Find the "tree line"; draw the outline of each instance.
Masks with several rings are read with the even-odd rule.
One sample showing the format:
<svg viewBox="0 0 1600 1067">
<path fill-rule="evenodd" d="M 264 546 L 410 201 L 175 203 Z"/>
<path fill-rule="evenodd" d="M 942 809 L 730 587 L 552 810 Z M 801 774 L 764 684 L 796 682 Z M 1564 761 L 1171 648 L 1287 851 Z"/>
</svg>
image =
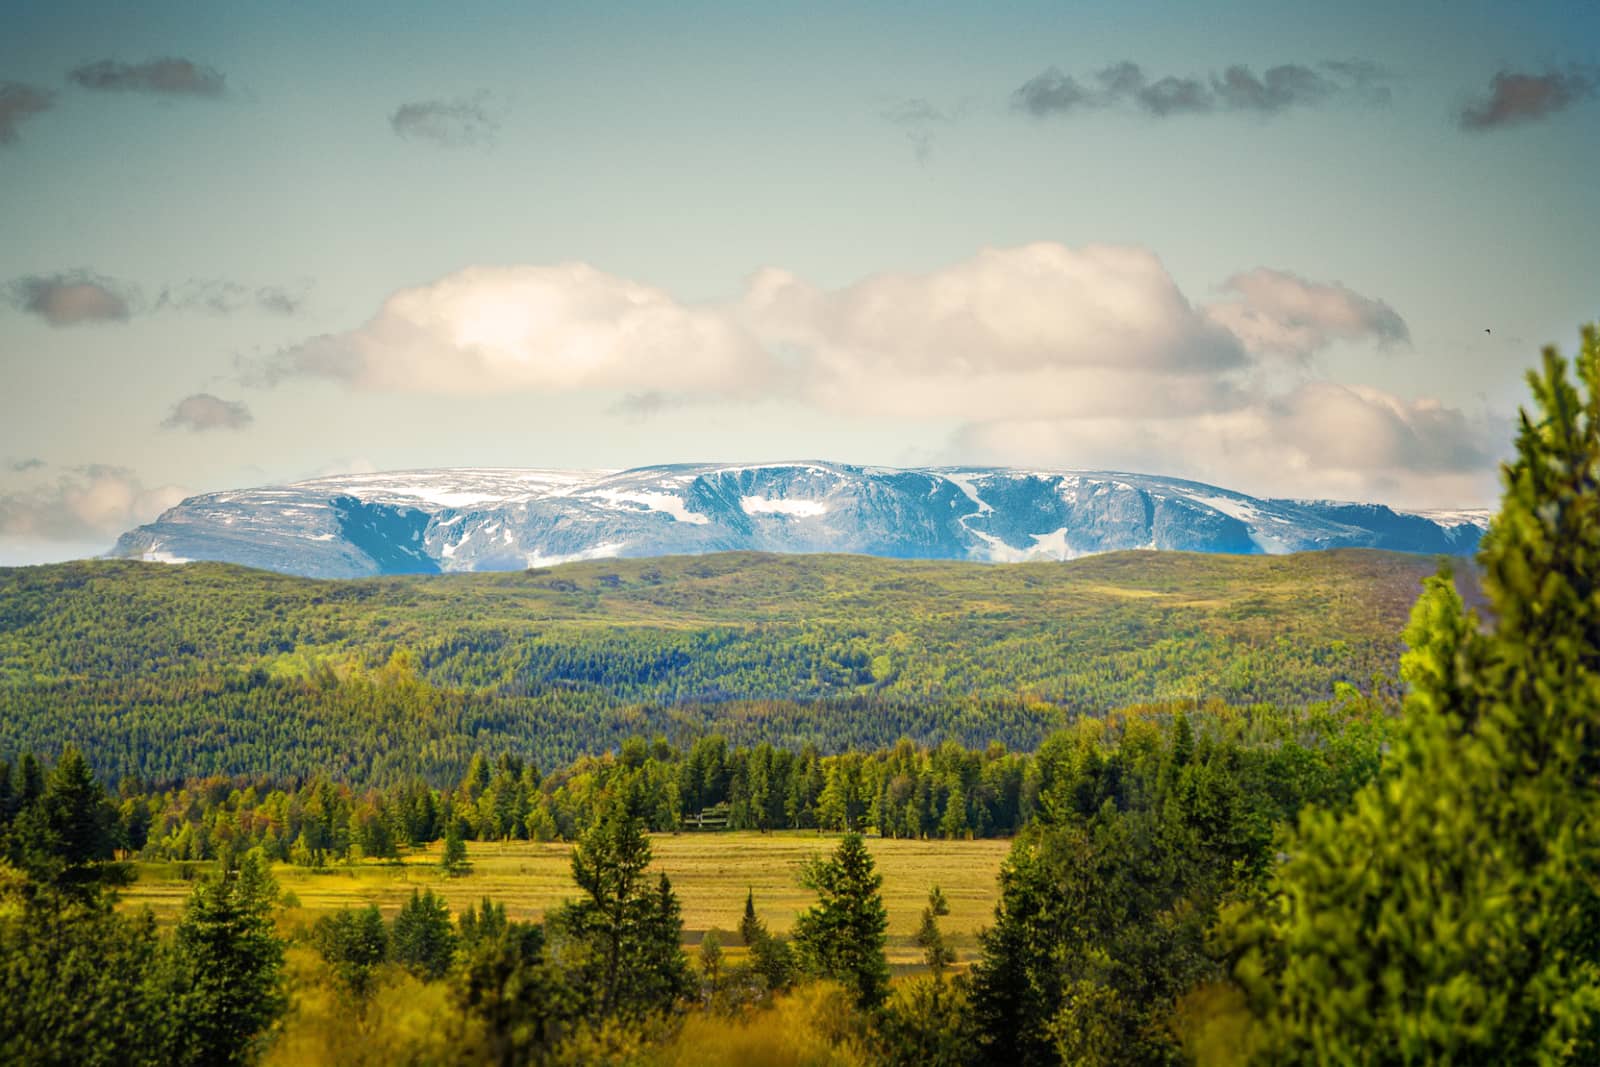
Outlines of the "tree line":
<svg viewBox="0 0 1600 1067">
<path fill-rule="evenodd" d="M 640 795 L 646 827 L 655 833 L 689 829 L 869 831 L 893 838 L 1009 837 L 1028 825 L 1064 775 L 1075 776 L 1073 789 L 1099 789 L 1089 781 L 1150 777 L 1162 723 L 1176 722 L 1192 743 L 1193 777 L 1245 776 L 1261 781 L 1262 819 L 1272 821 L 1303 801 L 1288 794 L 1315 780 L 1355 780 L 1375 766 L 1386 723 L 1383 700 L 1347 690 L 1340 699 L 1293 713 L 1180 703 L 1133 708 L 1049 737 L 1034 753 L 1013 753 L 997 742 L 978 751 L 948 741 L 934 749 L 903 739 L 890 749 L 822 756 L 811 745 L 794 752 L 764 743 L 746 749 L 712 733 L 681 749 L 664 739 L 629 738 L 616 752 L 583 758 L 545 774 L 512 753 L 476 754 L 454 788 L 434 788 L 418 778 L 367 790 L 322 774 L 293 786 L 258 779 L 212 776 L 159 790 L 130 775 L 118 781 L 114 827 L 119 850 L 146 859 L 203 862 L 259 849 L 262 860 L 312 866 L 366 859 L 393 859 L 456 833 L 466 840 L 578 840 L 617 781 L 625 779 Z M 40 788 L 43 764 L 30 752 L 14 764 L 0 760 L 0 824 Z"/>
</svg>

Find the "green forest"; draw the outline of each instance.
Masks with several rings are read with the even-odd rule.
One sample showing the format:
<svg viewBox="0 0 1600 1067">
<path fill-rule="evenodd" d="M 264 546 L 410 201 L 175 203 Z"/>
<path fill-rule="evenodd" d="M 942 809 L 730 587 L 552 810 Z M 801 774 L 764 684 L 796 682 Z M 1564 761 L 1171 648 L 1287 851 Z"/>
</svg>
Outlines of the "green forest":
<svg viewBox="0 0 1600 1067">
<path fill-rule="evenodd" d="M 1547 349 L 1505 470 L 1503 502 L 1468 576 L 1463 566 L 1362 553 L 1228 561 L 1129 554 L 1057 567 L 984 568 L 748 556 L 594 564 L 544 574 L 324 585 L 218 568 L 87 564 L 6 575 L 4 761 L 0 782 L 0 1061 L 49 1064 L 384 1063 L 433 1064 L 1591 1064 L 1600 1056 L 1600 329 L 1588 327 L 1575 368 Z M 446 872 L 470 866 L 476 841 L 570 839 L 573 896 L 538 916 L 514 915 L 492 898 L 455 913 L 433 892 L 416 892 L 394 913 L 352 906 L 291 928 L 273 870 L 385 863 L 433 842 Z M 653 834 L 721 829 L 839 831 L 796 875 L 812 902 L 781 932 L 762 920 L 752 891 L 726 901 L 738 931 L 688 944 L 672 870 L 653 865 Z M 871 837 L 1009 837 L 992 920 L 969 958 L 956 958 L 941 926 L 949 903 L 931 879 L 916 936 L 923 964 L 907 975 L 888 967 L 883 879 L 866 844 Z M 193 889 L 170 930 L 117 895 L 155 860 L 193 864 Z"/>
<path fill-rule="evenodd" d="M 1031 750 L 1061 726 L 1135 704 L 1179 701 L 1296 707 L 1333 698 L 1341 683 L 1372 691 L 1375 677 L 1393 678 L 1405 616 L 1433 562 L 1420 557 L 1352 550 L 1279 557 L 1228 557 L 1156 552 L 1119 553 L 1060 564 L 989 565 L 742 554 L 586 563 L 527 573 L 319 582 L 211 564 L 169 565 L 98 561 L 0 571 L 0 753 L 54 753 L 75 742 L 101 775 L 171 783 L 219 774 L 297 781 L 319 773 L 362 788 L 420 778 L 437 787 L 458 782 L 476 753 L 507 754 L 545 769 L 618 748 L 630 737 L 662 735 L 679 748 L 713 732 L 738 745 L 836 753 L 913 742 Z"/>
</svg>

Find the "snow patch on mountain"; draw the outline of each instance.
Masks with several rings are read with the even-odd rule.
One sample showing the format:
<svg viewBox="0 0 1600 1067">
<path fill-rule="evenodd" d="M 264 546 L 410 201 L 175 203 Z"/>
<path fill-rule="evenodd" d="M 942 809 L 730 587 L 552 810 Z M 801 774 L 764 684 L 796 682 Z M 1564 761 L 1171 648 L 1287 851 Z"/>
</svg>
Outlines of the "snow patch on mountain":
<svg viewBox="0 0 1600 1067">
<path fill-rule="evenodd" d="M 486 469 L 408 471 L 321 478 L 290 485 L 226 491 L 191 498 L 120 538 L 114 554 L 128 558 L 217 560 L 318 577 L 481 570 L 514 570 L 586 559 L 725 551 L 850 552 L 901 558 L 960 559 L 996 562 L 1062 559 L 1132 547 L 1239 553 L 1279 553 L 1348 546 L 1447 554 L 1470 553 L 1487 526 L 1487 512 L 1468 510 L 1407 512 L 1376 505 L 1323 501 L 1259 499 L 1203 483 L 1122 472 L 965 467 L 898 469 L 808 461 L 796 463 L 670 465 L 621 471 Z"/>
<path fill-rule="evenodd" d="M 828 505 L 822 501 L 801 499 L 775 499 L 754 495 L 740 497 L 740 508 L 747 514 L 772 514 L 796 517 L 816 517 L 826 514 L 829 510 Z"/>
<path fill-rule="evenodd" d="M 631 505 L 649 511 L 655 511 L 667 514 L 676 521 L 700 525 L 709 524 L 711 520 L 708 516 L 688 510 L 681 496 L 671 493 L 609 489 L 602 489 L 580 494 L 586 498 L 594 498 L 607 502 L 601 506 L 620 507 Z"/>
</svg>

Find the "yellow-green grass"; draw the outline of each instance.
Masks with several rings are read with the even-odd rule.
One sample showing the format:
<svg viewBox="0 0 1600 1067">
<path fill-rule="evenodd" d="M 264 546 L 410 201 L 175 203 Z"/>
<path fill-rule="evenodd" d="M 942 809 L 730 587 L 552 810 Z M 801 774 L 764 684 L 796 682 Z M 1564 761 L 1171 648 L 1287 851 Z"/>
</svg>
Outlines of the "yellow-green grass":
<svg viewBox="0 0 1600 1067">
<path fill-rule="evenodd" d="M 577 893 L 570 874 L 570 844 L 468 842 L 470 873 L 452 879 L 439 870 L 438 846 L 406 856 L 400 864 L 373 862 L 331 866 L 321 871 L 279 864 L 272 871 L 282 890 L 298 902 L 285 916 L 291 926 L 344 907 L 375 903 L 390 918 L 414 889 L 434 889 L 458 912 L 487 896 L 505 905 L 512 918 L 533 919 Z M 832 850 L 838 835 L 806 832 L 653 835 L 654 869 L 667 873 L 682 904 L 686 945 L 697 945 L 708 928 L 720 929 L 733 957 L 741 953 L 734 943 L 747 889 L 753 889 L 759 915 L 774 932 L 788 932 L 797 914 L 815 901 L 815 895 L 799 885 L 799 872 L 807 857 Z M 1005 840 L 917 841 L 868 838 L 867 844 L 883 877 L 883 894 L 889 916 L 889 960 L 907 966 L 921 958 L 912 940 L 931 885 L 938 883 L 950 904 L 950 915 L 940 922 L 948 941 L 966 960 L 977 953 L 976 931 L 992 922 L 999 867 L 1010 846 Z M 209 864 L 137 863 L 138 880 L 122 894 L 125 907 L 150 906 L 162 920 L 174 920 L 191 886 L 182 873 L 203 874 Z"/>
</svg>

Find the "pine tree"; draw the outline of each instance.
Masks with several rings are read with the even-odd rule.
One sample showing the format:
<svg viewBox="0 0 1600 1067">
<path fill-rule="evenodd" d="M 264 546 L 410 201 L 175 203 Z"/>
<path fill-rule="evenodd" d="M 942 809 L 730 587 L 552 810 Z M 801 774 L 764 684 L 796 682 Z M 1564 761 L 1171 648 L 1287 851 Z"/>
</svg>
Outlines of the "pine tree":
<svg viewBox="0 0 1600 1067">
<path fill-rule="evenodd" d="M 879 892 L 882 880 L 860 834 L 846 833 L 830 860 L 814 859 L 803 872 L 802 884 L 818 893 L 819 903 L 796 919 L 793 938 L 808 969 L 816 975 L 836 980 L 852 991 L 858 1004 L 865 1008 L 876 1007 L 887 995 L 889 974 L 884 952 L 887 913 Z"/>
<path fill-rule="evenodd" d="M 471 868 L 467 856 L 467 850 L 458 819 L 451 819 L 448 824 L 445 835 L 441 859 L 441 868 L 446 875 L 453 877 L 462 875 Z"/>
<path fill-rule="evenodd" d="M 753 899 L 753 886 L 747 889 L 747 897 L 739 927 L 739 933 L 743 944 L 748 947 L 753 947 L 757 941 L 765 937 L 767 933 L 765 926 L 757 915 Z"/>
<path fill-rule="evenodd" d="M 771 934 L 757 914 L 753 899 L 753 889 L 749 889 L 739 928 L 740 939 L 750 949 L 750 961 L 753 968 L 762 978 L 769 992 L 785 989 L 793 982 L 795 966 L 791 948 L 783 938 Z"/>
<path fill-rule="evenodd" d="M 1600 332 L 1589 326 L 1576 367 L 1584 395 L 1569 382 L 1563 360 L 1547 348 L 1542 373 L 1530 374 L 1535 410 L 1522 413 L 1515 460 L 1504 469 L 1505 497 L 1479 552 L 1493 628 L 1466 612 L 1447 572 L 1429 581 L 1412 614 L 1401 672 L 1410 687 L 1402 729 L 1380 780 L 1360 792 L 1349 811 L 1314 811 L 1302 818 L 1265 909 L 1231 914 L 1224 932 L 1240 950 L 1235 974 L 1255 1023 L 1243 1044 L 1217 1052 L 1219 1061 L 1250 1052 L 1262 1063 L 1600 1063 L 1600 525 Z"/>
<path fill-rule="evenodd" d="M 463 1013 L 480 1023 L 484 1047 L 481 1056 L 463 1055 L 464 1061 L 493 1063 L 505 1067 L 544 1062 L 541 1057 L 559 1044 L 583 1011 L 583 1000 L 561 969 L 548 958 L 543 930 L 539 925 L 504 921 L 503 909 L 491 908 L 485 900 L 482 917 L 472 925 L 477 936 L 468 941 L 461 967 L 452 984 L 452 998 Z"/>
<path fill-rule="evenodd" d="M 187 1065 L 225 1065 L 249 1063 L 253 1058 L 257 1039 L 284 1010 L 283 942 L 276 936 L 271 918 L 277 888 L 253 857 L 246 857 L 240 867 L 197 885 L 174 932 L 174 974 L 172 994 L 177 1010 L 168 1062 Z"/>
<path fill-rule="evenodd" d="M 420 893 L 414 889 L 411 897 L 402 907 L 394 921 L 391 939 L 392 958 L 425 981 L 441 978 L 448 971 L 455 951 L 457 939 L 451 923 L 448 905 L 430 890 Z"/>
<path fill-rule="evenodd" d="M 346 908 L 320 918 L 313 932 L 313 941 L 319 952 L 332 969 L 339 983 L 353 995 L 360 1004 L 373 992 L 377 968 L 389 957 L 388 935 L 376 904 L 357 909 Z"/>
<path fill-rule="evenodd" d="M 919 928 L 915 938 L 917 943 L 924 951 L 924 957 L 931 973 L 937 978 L 942 978 L 944 972 L 956 959 L 954 951 L 948 948 L 938 924 L 938 919 L 949 915 L 948 902 L 939 887 L 935 885 L 930 890 L 927 904 L 922 913 Z"/>
<path fill-rule="evenodd" d="M 13 847 L 20 865 L 39 886 L 82 901 L 94 897 L 102 886 L 126 883 L 129 873 L 124 867 L 110 863 L 117 845 L 117 812 L 79 750 L 69 744 L 43 785 L 29 781 L 38 773 L 36 764 L 24 759 L 23 797 L 28 797 L 17 818 L 13 833 Z"/>
<path fill-rule="evenodd" d="M 67 1067 L 125 1065 L 129 1067 L 163 1067 L 168 1061 L 161 1039 L 172 1006 L 160 985 L 161 949 L 150 912 L 136 918 L 119 915 L 106 899 L 14 900 L 0 887 L 0 1063 Z"/>
<path fill-rule="evenodd" d="M 680 944 L 682 924 L 678 903 L 665 874 L 660 877 L 653 892 L 644 875 L 652 856 L 641 813 L 637 779 L 630 778 L 603 802 L 605 806 L 572 853 L 573 878 L 584 895 L 564 910 L 560 920 L 587 949 L 586 984 L 596 997 L 595 1011 L 601 1016 L 644 1013 L 666 1009 L 692 989 L 692 978 Z"/>
</svg>

